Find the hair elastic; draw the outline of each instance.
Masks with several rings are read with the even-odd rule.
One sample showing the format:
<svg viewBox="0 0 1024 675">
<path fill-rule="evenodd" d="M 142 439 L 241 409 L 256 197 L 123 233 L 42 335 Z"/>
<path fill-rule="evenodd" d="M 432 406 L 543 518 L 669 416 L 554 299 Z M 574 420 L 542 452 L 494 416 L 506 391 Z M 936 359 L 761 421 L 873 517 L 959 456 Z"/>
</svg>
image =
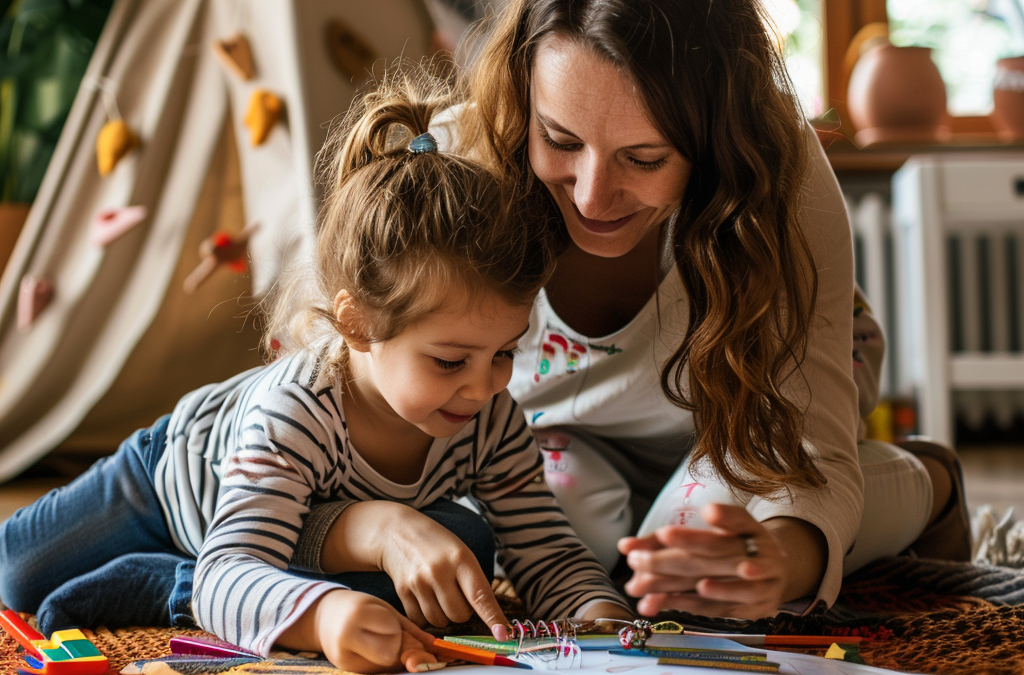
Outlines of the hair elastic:
<svg viewBox="0 0 1024 675">
<path fill-rule="evenodd" d="M 413 154 L 434 153 L 438 153 L 438 148 L 436 140 L 433 135 L 428 132 L 415 137 L 407 147 L 408 151 Z"/>
</svg>

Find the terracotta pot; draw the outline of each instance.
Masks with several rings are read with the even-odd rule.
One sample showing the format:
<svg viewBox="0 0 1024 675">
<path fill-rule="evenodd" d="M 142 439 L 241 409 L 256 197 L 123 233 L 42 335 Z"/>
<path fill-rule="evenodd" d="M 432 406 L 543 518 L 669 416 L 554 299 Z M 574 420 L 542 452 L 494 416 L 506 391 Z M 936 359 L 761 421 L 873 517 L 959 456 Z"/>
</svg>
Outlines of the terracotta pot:
<svg viewBox="0 0 1024 675">
<path fill-rule="evenodd" d="M 1 275 L 12 252 L 29 212 L 30 204 L 6 202 L 0 202 L 0 273 Z"/>
<path fill-rule="evenodd" d="M 883 143 L 911 144 L 940 142 L 948 139 L 950 135 L 946 105 L 946 89 L 938 69 L 931 58 L 931 50 L 923 47 L 896 47 L 886 41 L 870 48 L 860 56 L 852 70 L 848 90 L 848 107 L 851 119 L 857 131 L 854 141 L 862 147 Z"/>
<path fill-rule="evenodd" d="M 1012 141 L 1024 139 L 1024 56 L 998 59 L 994 84 L 992 121 L 1001 139 L 1005 141 Z"/>
</svg>

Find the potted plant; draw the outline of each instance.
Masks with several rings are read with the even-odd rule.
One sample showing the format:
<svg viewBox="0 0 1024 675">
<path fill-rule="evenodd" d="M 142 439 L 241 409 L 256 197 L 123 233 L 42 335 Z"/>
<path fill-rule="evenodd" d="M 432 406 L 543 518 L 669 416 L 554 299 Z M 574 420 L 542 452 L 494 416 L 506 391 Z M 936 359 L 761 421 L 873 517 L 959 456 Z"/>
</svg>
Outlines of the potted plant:
<svg viewBox="0 0 1024 675">
<path fill-rule="evenodd" d="M 0 272 L 6 263 L 38 189 L 100 32 L 113 0 L 0 0 Z"/>
</svg>

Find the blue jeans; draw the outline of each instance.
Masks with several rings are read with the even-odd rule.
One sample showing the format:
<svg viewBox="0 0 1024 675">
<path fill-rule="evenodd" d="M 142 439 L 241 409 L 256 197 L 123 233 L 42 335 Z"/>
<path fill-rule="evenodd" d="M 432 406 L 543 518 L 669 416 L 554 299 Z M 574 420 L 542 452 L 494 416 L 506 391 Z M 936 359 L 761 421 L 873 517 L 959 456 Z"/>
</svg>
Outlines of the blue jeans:
<svg viewBox="0 0 1024 675">
<path fill-rule="evenodd" d="M 68 485 L 52 491 L 31 505 L 19 510 L 0 526 L 0 599 L 14 610 L 38 614 L 41 628 L 46 635 L 62 628 L 135 625 L 192 626 L 191 599 L 195 559 L 175 547 L 153 485 L 153 473 L 164 450 L 169 416 L 165 416 L 148 429 L 139 430 L 122 443 L 116 454 L 102 459 Z M 453 532 L 475 553 L 489 579 L 493 576 L 495 546 L 489 525 L 477 514 L 452 502 L 441 500 L 423 509 L 423 513 Z M 391 580 L 384 572 L 345 573 L 327 576 L 294 571 L 301 576 L 327 579 L 383 599 L 401 611 L 402 606 Z"/>
</svg>

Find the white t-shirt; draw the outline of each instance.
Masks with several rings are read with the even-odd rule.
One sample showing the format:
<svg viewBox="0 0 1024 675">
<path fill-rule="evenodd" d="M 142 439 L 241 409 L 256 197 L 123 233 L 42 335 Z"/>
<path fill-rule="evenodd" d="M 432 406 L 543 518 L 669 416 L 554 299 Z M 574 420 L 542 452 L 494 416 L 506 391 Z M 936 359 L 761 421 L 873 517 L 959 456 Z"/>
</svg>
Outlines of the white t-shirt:
<svg viewBox="0 0 1024 675">
<path fill-rule="evenodd" d="M 517 359 L 509 389 L 523 408 L 534 430 L 567 425 L 601 437 L 622 450 L 622 461 L 640 460 L 653 467 L 668 467 L 664 473 L 645 472 L 653 480 L 664 482 L 689 450 L 694 427 L 692 414 L 671 404 L 661 391 L 660 376 L 669 355 L 680 345 L 686 330 L 689 302 L 677 268 L 673 267 L 661 281 L 657 293 L 625 327 L 608 336 L 585 336 L 569 327 L 552 309 L 543 292 L 534 307 L 529 330 L 521 341 L 522 353 Z M 818 274 L 818 294 L 805 357 L 798 374 L 785 382 L 787 396 L 805 409 L 804 442 L 829 484 L 819 490 L 792 490 L 792 498 L 741 500 L 759 522 L 779 515 L 804 519 L 821 529 L 828 543 L 829 563 L 817 597 L 830 605 L 838 594 L 842 577 L 842 561 L 858 532 L 863 504 L 863 480 L 857 459 L 858 399 L 851 366 L 854 283 L 851 231 L 841 190 L 822 149 L 808 126 L 808 144 L 812 153 L 803 199 L 804 230 Z"/>
</svg>

